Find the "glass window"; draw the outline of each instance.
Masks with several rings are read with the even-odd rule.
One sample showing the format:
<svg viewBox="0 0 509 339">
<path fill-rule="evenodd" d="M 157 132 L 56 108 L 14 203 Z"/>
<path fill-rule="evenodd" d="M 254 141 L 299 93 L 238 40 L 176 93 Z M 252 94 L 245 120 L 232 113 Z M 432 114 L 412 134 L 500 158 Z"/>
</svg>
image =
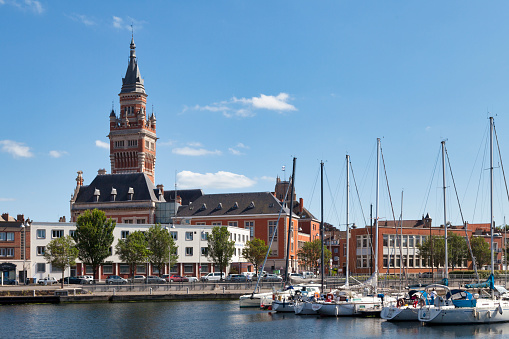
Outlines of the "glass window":
<svg viewBox="0 0 509 339">
<path fill-rule="evenodd" d="M 176 263 L 175 265 L 172 265 L 170 269 L 170 273 L 173 273 L 174 274 L 178 272 Z"/>
<path fill-rule="evenodd" d="M 201 247 L 201 254 L 202 256 L 206 256 L 208 253 L 208 247 Z"/>
<path fill-rule="evenodd" d="M 388 236 L 389 235 L 385 234 L 383 236 L 383 246 L 386 247 L 388 246 Z"/>
<path fill-rule="evenodd" d="M 362 246 L 361 236 L 357 236 L 357 247 L 359 248 L 363 247 Z"/>
<path fill-rule="evenodd" d="M 228 223 L 228 227 L 229 226 L 237 227 L 238 226 L 238 222 L 236 221 L 229 221 Z"/>
<path fill-rule="evenodd" d="M 6 251 L 6 256 L 9 257 L 14 257 L 14 248 L 7 248 Z"/>
<path fill-rule="evenodd" d="M 201 240 L 206 241 L 208 240 L 208 233 L 204 231 L 202 231 L 201 234 Z"/>
<path fill-rule="evenodd" d="M 402 242 L 403 240 L 402 247 L 407 247 L 408 243 L 408 237 L 407 235 L 403 235 Z"/>
<path fill-rule="evenodd" d="M 222 222 L 212 222 L 212 225 L 215 226 L 221 226 L 222 224 Z"/>
<path fill-rule="evenodd" d="M 119 271 L 120 274 L 129 274 L 130 272 L 130 266 L 126 264 L 120 264 Z"/>
<path fill-rule="evenodd" d="M 252 221 L 245 221 L 245 228 L 249 230 L 250 234 L 250 237 L 254 237 L 254 222 Z"/>
<path fill-rule="evenodd" d="M 6 233 L 4 232 L 0 232 L 0 241 L 6 241 Z"/>
<path fill-rule="evenodd" d="M 44 263 L 37 263 L 37 267 L 36 268 L 37 272 L 45 272 L 46 264 Z"/>
<path fill-rule="evenodd" d="M 185 235 L 185 239 L 189 241 L 189 240 L 193 240 L 193 232 L 186 232 Z"/>
<path fill-rule="evenodd" d="M 269 221 L 269 233 L 268 238 L 269 236 L 269 243 L 271 239 L 274 232 L 275 232 L 274 239 L 275 240 L 277 240 L 277 221 Z"/>
<path fill-rule="evenodd" d="M 383 255 L 383 267 L 387 267 L 388 263 L 388 257 L 387 255 Z"/>
<path fill-rule="evenodd" d="M 363 246 L 364 248 L 368 247 L 367 242 L 367 237 L 364 236 L 362 240 L 363 240 Z"/>
<path fill-rule="evenodd" d="M 14 241 L 14 232 L 7 232 L 7 241 Z"/>
<path fill-rule="evenodd" d="M 194 271 L 193 266 L 195 265 L 191 264 L 184 264 L 184 273 L 193 273 Z"/>
<path fill-rule="evenodd" d="M 178 231 L 170 231 L 170 234 L 174 240 L 177 240 L 178 239 L 177 232 Z"/>
<path fill-rule="evenodd" d="M 193 254 L 193 247 L 186 247 L 185 250 L 185 255 L 188 256 L 192 256 Z"/>
<path fill-rule="evenodd" d="M 208 268 L 208 264 L 202 264 L 201 267 L 200 272 L 203 273 L 208 273 L 209 269 Z"/>
<path fill-rule="evenodd" d="M 75 236 L 76 230 L 70 230 L 69 233 L 70 236 L 73 237 Z"/>
<path fill-rule="evenodd" d="M 110 264 L 105 264 L 107 265 L 103 265 L 103 273 L 106 274 L 113 274 L 113 266 Z"/>
<path fill-rule="evenodd" d="M 51 265 L 51 272 L 57 273 L 61 273 L 62 272 L 62 268 L 61 267 L 57 267 L 53 265 Z"/>
<path fill-rule="evenodd" d="M 408 239 L 408 246 L 411 248 L 415 247 L 414 246 L 414 236 L 412 235 L 410 235 Z"/>
<path fill-rule="evenodd" d="M 62 230 L 52 230 L 52 238 L 59 238 L 64 236 L 64 231 Z"/>
<path fill-rule="evenodd" d="M 141 274 L 145 274 L 147 272 L 146 269 L 146 265 L 144 264 L 140 265 L 137 265 L 136 268 L 136 272 Z"/>
<path fill-rule="evenodd" d="M 44 229 L 38 229 L 36 233 L 37 234 L 37 238 L 40 239 L 45 239 L 46 237 L 46 230 Z"/>
<path fill-rule="evenodd" d="M 91 265 L 87 265 L 86 267 L 86 271 L 85 269 L 87 275 L 92 275 L 93 273 L 93 267 Z"/>
<path fill-rule="evenodd" d="M 43 246 L 37 246 L 36 251 L 37 251 L 37 255 L 44 255 L 45 247 Z"/>
<path fill-rule="evenodd" d="M 152 266 L 152 270 L 153 274 L 159 275 L 157 274 L 159 274 L 159 270 L 157 266 Z"/>
<path fill-rule="evenodd" d="M 129 231 L 121 231 L 121 239 L 126 239 L 128 237 L 129 233 Z"/>
</svg>

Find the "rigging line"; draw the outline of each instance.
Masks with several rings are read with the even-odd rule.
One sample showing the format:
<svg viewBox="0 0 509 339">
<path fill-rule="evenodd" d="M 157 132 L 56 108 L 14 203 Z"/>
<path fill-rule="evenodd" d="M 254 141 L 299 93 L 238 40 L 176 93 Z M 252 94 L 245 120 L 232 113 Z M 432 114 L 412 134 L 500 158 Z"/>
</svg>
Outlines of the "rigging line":
<svg viewBox="0 0 509 339">
<path fill-rule="evenodd" d="M 481 184 L 483 169 L 483 164 L 485 163 L 487 150 L 488 147 L 487 136 L 484 141 L 485 141 L 485 144 L 483 157 L 481 163 L 481 167 L 479 175 L 478 186 L 475 202 L 473 210 L 472 222 L 474 220 L 476 212 L 478 199 L 479 199 L 479 193 L 481 188 Z M 482 208 L 481 210 L 481 219 L 482 217 Z"/>
<path fill-rule="evenodd" d="M 328 213 L 328 215 L 326 219 L 330 220 L 331 219 L 331 215 L 333 211 L 336 211 L 336 216 L 338 219 L 338 227 L 339 229 L 341 215 L 337 213 L 336 207 L 335 209 L 336 204 L 335 202 L 340 192 L 340 184 L 342 181 L 344 170 L 342 170 L 341 173 L 336 190 L 332 196 L 332 191 L 330 192 L 331 194 L 331 207 Z M 330 186 L 327 175 L 325 173 L 327 181 L 329 185 L 327 186 L 331 187 Z"/>
<path fill-rule="evenodd" d="M 395 233 L 397 236 L 397 224 L 395 216 L 394 209 L 392 201 L 388 179 L 382 148 L 380 145 L 380 152 L 384 171 L 386 182 L 388 193 L 393 218 L 394 226 L 396 233 Z M 399 252 L 400 258 L 400 265 L 403 265 L 402 259 L 402 255 L 401 238 L 400 240 Z M 394 271 L 395 273 L 396 269 L 394 266 Z"/>
<path fill-rule="evenodd" d="M 252 296 L 253 296 L 259 285 L 260 280 L 262 276 L 262 273 L 264 270 L 266 262 L 271 251 L 272 244 L 278 229 L 281 216 L 283 210 L 287 200 L 289 190 L 292 185 L 293 187 L 293 177 L 290 178 L 288 184 L 284 199 L 285 200 L 281 202 L 281 206 L 279 211 L 278 218 L 276 223 L 276 227 L 275 231 L 273 231 L 268 249 L 263 262 L 262 267 L 259 272 L 256 272 L 257 276 L 257 282 L 253 291 Z M 290 209 L 290 213 L 293 213 L 293 209 L 291 208 Z M 291 225 L 289 225 L 289 230 L 290 232 Z M 292 203 L 292 207 L 293 207 L 293 201 Z"/>
<path fill-rule="evenodd" d="M 320 170 L 318 170 L 316 175 L 315 179 L 311 193 L 311 196 L 309 200 L 309 206 L 311 206 L 313 199 L 315 189 L 317 185 L 318 177 L 319 179 Z"/>
<path fill-rule="evenodd" d="M 423 216 L 425 215 L 428 202 L 432 186 L 434 179 L 435 173 L 436 171 L 439 158 L 441 149 L 441 147 L 440 145 L 438 154 L 437 155 L 435 163 L 430 180 L 427 194 L 425 198 L 425 202 L 423 203 L 423 207 L 422 212 L 423 210 Z"/>
<path fill-rule="evenodd" d="M 327 186 L 329 189 L 329 194 L 331 194 L 331 199 L 335 200 L 334 199 L 334 196 L 333 198 L 332 193 L 330 186 L 330 182 L 329 182 L 327 174 L 325 170 L 325 166 L 323 166 L 324 170 L 324 173 L 327 184 Z M 337 211 L 335 204 L 332 204 L 333 208 L 332 206 L 331 211 L 334 211 L 338 220 L 340 220 Z"/>
<path fill-rule="evenodd" d="M 363 211 L 362 205 L 361 203 L 359 191 L 357 185 L 354 174 L 353 169 L 352 163 L 350 160 L 350 169 L 352 176 L 352 177 L 356 191 L 359 204 L 361 210 L 361 214 L 363 218 L 364 223 L 365 227 L 367 225 L 365 215 Z"/>
<path fill-rule="evenodd" d="M 509 202 L 509 192 L 504 169 L 501 154 L 500 147 L 498 139 L 498 136 L 495 127 L 494 123 L 493 126 L 498 151 L 499 155 L 499 159 L 501 166 L 503 176 L 504 180 L 505 187 L 508 200 Z"/>
<path fill-rule="evenodd" d="M 479 277 L 475 258 L 473 254 L 473 251 L 471 247 L 470 241 L 468 237 L 467 226 L 464 219 L 463 214 L 455 181 L 452 170 L 448 153 L 446 147 L 444 147 L 449 168 L 454 189 L 458 204 L 459 209 L 465 232 L 465 237 L 470 254 L 472 261 L 477 280 L 479 283 Z M 446 225 L 443 227 L 447 227 Z"/>
</svg>

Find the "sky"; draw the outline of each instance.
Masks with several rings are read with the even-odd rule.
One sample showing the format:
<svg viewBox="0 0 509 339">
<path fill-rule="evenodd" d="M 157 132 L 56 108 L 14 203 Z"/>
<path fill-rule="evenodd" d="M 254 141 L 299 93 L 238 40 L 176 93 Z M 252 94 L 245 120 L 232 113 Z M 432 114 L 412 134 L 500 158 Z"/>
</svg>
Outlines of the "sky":
<svg viewBox="0 0 509 339">
<path fill-rule="evenodd" d="M 2 124 L 0 130 L 0 213 L 22 214 L 36 221 L 56 222 L 63 215 L 69 220 L 69 202 L 75 188 L 77 172 L 81 170 L 87 186 L 103 167 L 110 173 L 108 139 L 110 110 L 119 110 L 119 94 L 129 59 L 129 45 L 133 31 L 140 72 L 145 82 L 148 112 L 154 112 L 157 119 L 156 183 L 170 189 L 201 188 L 205 194 L 273 191 L 277 177 L 288 179 L 292 170 L 292 159 L 296 156 L 295 181 L 297 198 L 320 220 L 320 161 L 324 161 L 324 220 L 344 230 L 346 219 L 346 154 L 352 165 L 349 221 L 361 226 L 370 223 L 369 210 L 376 200 L 376 140 L 380 137 L 384 164 L 380 171 L 380 220 L 417 219 L 428 213 L 436 226 L 444 223 L 443 190 L 440 148 L 445 139 L 452 171 L 446 170 L 447 221 L 455 225 L 466 222 L 489 222 L 489 116 L 494 116 L 502 158 L 496 153 L 494 169 L 494 219 L 498 226 L 509 213 L 501 160 L 508 155 L 509 107 L 509 2 L 505 1 L 181 1 L 88 1 L 0 0 Z"/>
</svg>

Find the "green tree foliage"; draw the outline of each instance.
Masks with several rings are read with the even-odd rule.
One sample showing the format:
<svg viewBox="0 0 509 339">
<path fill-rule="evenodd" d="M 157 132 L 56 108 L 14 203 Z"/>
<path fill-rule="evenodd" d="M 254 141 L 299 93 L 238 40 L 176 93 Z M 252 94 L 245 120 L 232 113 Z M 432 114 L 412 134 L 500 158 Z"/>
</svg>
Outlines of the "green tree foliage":
<svg viewBox="0 0 509 339">
<path fill-rule="evenodd" d="M 418 246 L 419 254 L 423 259 L 425 259 L 429 266 L 438 267 L 445 264 L 445 244 L 444 237 L 440 236 L 433 236 L 427 238 L 427 240 L 422 243 Z"/>
<path fill-rule="evenodd" d="M 453 233 L 448 236 L 448 253 L 449 251 L 448 260 L 449 266 L 453 269 L 458 266 L 461 266 L 465 259 L 469 257 L 468 246 L 465 237 Z"/>
<path fill-rule="evenodd" d="M 158 268 L 159 276 L 162 274 L 164 265 L 168 262 L 170 267 L 176 263 L 178 259 L 178 255 L 176 253 L 178 247 L 171 236 L 168 229 L 163 227 L 159 223 L 149 228 L 147 234 L 148 248 L 150 252 L 149 256 L 149 260 L 152 265 Z"/>
<path fill-rule="evenodd" d="M 472 236 L 470 240 L 473 256 L 475 257 L 477 265 L 480 268 L 485 265 L 490 264 L 491 260 L 491 253 L 489 243 L 485 241 L 483 237 L 476 236 Z"/>
<path fill-rule="evenodd" d="M 208 251 L 207 255 L 212 261 L 212 262 L 220 267 L 221 274 L 230 262 L 235 250 L 235 246 L 234 241 L 230 241 L 230 232 L 228 231 L 226 226 L 217 226 L 212 228 L 212 233 L 208 235 Z"/>
<path fill-rule="evenodd" d="M 76 246 L 79 251 L 78 258 L 87 265 L 92 266 L 94 278 L 97 278 L 96 273 L 99 267 L 110 254 L 110 248 L 114 240 L 113 231 L 115 227 L 115 221 L 106 218 L 105 212 L 95 209 L 91 211 L 87 209 L 83 214 L 79 216 L 76 225 L 76 230 L 73 236 Z"/>
<path fill-rule="evenodd" d="M 130 265 L 130 273 L 132 277 L 134 275 L 134 271 L 137 265 L 147 262 L 151 252 L 148 248 L 148 243 L 147 238 L 143 232 L 139 231 L 135 231 L 127 236 L 126 239 L 119 239 L 117 244 L 115 248 L 116 249 L 116 253 L 119 257 L 121 261 L 126 263 Z"/>
<path fill-rule="evenodd" d="M 67 268 L 76 264 L 76 260 L 78 256 L 78 251 L 73 240 L 70 236 L 66 236 L 51 240 L 46 247 L 44 252 L 44 256 L 47 262 L 51 264 L 52 267 L 56 267 L 62 269 L 62 278 L 61 287 L 64 288 L 64 273 Z"/>
<path fill-rule="evenodd" d="M 321 243 L 320 239 L 316 239 L 313 241 L 304 243 L 303 247 L 298 251 L 298 257 L 307 269 L 316 271 L 320 265 L 321 253 Z M 324 245 L 324 257 L 325 263 L 328 263 L 332 257 L 332 253 Z"/>
<path fill-rule="evenodd" d="M 253 264 L 255 268 L 254 272 L 258 272 L 258 267 L 262 264 L 267 252 L 269 247 L 262 238 L 255 238 L 246 242 L 245 246 L 242 251 L 243 257 L 249 262 Z"/>
</svg>

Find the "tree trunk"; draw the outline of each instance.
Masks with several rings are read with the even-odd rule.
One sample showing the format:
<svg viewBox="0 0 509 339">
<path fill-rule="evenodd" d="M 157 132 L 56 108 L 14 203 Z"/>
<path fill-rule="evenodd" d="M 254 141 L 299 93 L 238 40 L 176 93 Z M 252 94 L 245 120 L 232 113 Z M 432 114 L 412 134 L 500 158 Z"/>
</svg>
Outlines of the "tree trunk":
<svg viewBox="0 0 509 339">
<path fill-rule="evenodd" d="M 65 268 L 63 268 L 62 271 L 62 276 L 61 289 L 65 288 L 64 287 L 64 274 Z"/>
</svg>

